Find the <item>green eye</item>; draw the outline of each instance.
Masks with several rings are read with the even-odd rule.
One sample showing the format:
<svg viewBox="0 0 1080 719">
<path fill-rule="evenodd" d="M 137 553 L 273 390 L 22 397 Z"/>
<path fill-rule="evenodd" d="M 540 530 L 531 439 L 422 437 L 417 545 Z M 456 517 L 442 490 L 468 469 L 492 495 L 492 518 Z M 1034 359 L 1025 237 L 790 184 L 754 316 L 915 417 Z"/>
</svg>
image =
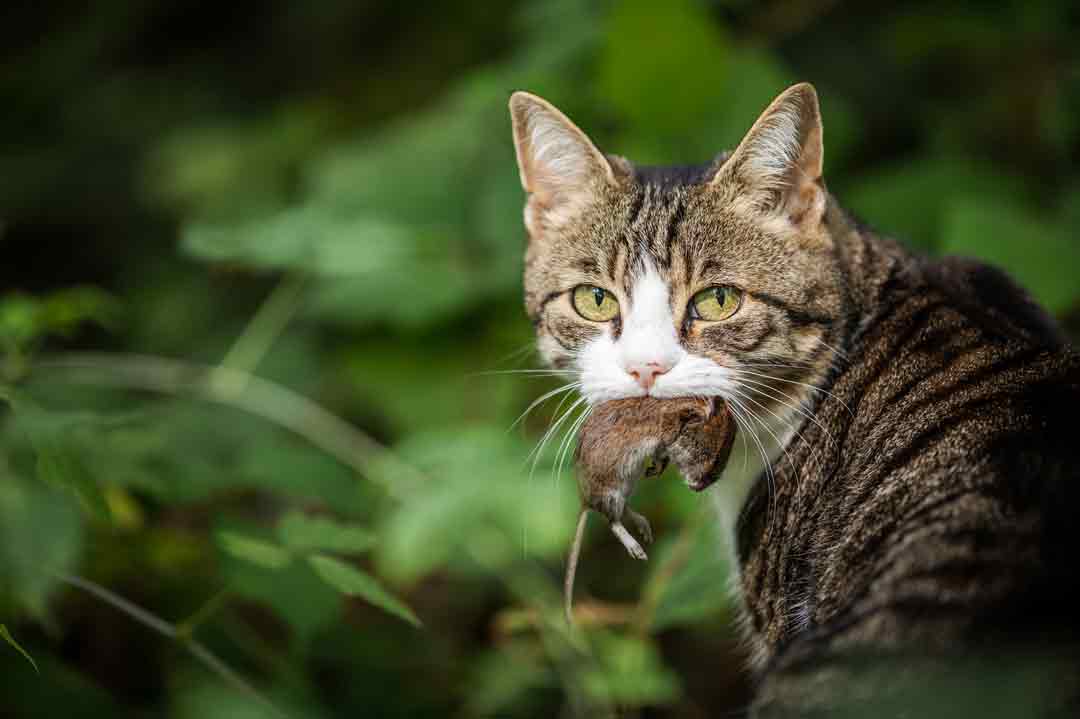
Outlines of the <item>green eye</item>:
<svg viewBox="0 0 1080 719">
<path fill-rule="evenodd" d="M 695 294 L 691 301 L 691 310 L 693 318 L 708 321 L 719 321 L 728 319 L 739 309 L 742 299 L 742 293 L 733 287 L 717 286 L 705 289 Z"/>
<path fill-rule="evenodd" d="M 604 289 L 591 285 L 579 285 L 573 291 L 572 300 L 575 310 L 584 318 L 591 321 L 602 322 L 614 319 L 619 313 L 619 306 L 613 295 Z"/>
</svg>

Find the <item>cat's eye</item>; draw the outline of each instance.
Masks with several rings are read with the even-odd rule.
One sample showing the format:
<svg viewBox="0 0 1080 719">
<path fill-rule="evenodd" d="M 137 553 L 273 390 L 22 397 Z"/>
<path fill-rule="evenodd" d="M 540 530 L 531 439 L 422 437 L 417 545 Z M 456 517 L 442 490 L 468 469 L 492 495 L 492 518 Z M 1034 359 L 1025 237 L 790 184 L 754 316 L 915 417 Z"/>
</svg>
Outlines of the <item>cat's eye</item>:
<svg viewBox="0 0 1080 719">
<path fill-rule="evenodd" d="M 599 287 L 585 284 L 577 286 L 573 291 L 572 300 L 575 310 L 584 318 L 591 321 L 602 322 L 614 319 L 619 313 L 618 303 L 611 293 Z"/>
<path fill-rule="evenodd" d="M 726 286 L 714 286 L 698 292 L 693 297 L 690 304 L 691 316 L 695 319 L 700 319 L 706 321 L 719 321 L 728 319 L 740 308 L 742 300 L 742 293 L 735 288 Z"/>
</svg>

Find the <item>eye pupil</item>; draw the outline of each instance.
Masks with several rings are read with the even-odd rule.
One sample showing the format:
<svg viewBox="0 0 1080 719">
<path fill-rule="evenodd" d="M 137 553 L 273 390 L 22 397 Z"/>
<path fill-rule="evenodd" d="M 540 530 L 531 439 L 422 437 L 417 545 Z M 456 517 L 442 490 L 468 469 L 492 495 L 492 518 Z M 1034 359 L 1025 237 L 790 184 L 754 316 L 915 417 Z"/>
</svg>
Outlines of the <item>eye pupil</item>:
<svg viewBox="0 0 1080 719">
<path fill-rule="evenodd" d="M 601 306 L 605 296 L 605 292 L 602 288 L 594 287 L 592 292 L 597 307 Z"/>
<path fill-rule="evenodd" d="M 692 319 L 699 319 L 711 322 L 726 320 L 737 312 L 741 304 L 741 294 L 738 289 L 728 286 L 714 286 L 702 290 L 693 296 L 690 305 L 690 311 Z"/>
</svg>

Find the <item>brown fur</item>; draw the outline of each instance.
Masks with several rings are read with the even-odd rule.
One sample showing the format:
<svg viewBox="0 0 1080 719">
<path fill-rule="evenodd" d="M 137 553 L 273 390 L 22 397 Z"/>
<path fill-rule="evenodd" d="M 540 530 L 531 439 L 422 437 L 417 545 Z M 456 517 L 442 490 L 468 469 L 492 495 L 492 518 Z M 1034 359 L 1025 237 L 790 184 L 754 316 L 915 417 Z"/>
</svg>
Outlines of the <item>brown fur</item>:
<svg viewBox="0 0 1080 719">
<path fill-rule="evenodd" d="M 574 582 L 587 512 L 593 510 L 605 516 L 615 534 L 634 558 L 646 559 L 645 553 L 626 531 L 622 523 L 624 515 L 629 517 L 647 544 L 653 539 L 647 519 L 626 506 L 642 473 L 645 460 L 650 459 L 660 464 L 649 473 L 658 475 L 670 460 L 674 461 L 687 485 L 695 491 L 702 491 L 716 481 L 727 462 L 735 438 L 735 427 L 724 404 L 697 398 L 660 399 L 643 397 L 607 402 L 596 408 L 582 425 L 575 457 L 579 489 L 583 506 L 568 562 L 565 586 L 566 613 L 569 620 Z"/>
</svg>

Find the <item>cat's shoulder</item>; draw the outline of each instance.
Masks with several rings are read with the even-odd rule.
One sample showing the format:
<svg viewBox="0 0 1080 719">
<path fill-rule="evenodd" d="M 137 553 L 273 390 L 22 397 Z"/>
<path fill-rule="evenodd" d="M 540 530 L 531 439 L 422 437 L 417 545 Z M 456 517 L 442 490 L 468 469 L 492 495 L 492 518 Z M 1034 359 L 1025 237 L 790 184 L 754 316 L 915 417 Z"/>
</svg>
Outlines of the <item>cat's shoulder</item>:
<svg viewBox="0 0 1080 719">
<path fill-rule="evenodd" d="M 919 258 L 917 272 L 920 281 L 930 289 L 936 291 L 959 312 L 992 334 L 1054 349 L 1066 350 L 1068 344 L 1066 336 L 1052 316 L 1041 307 L 1031 294 L 1000 268 L 972 258 L 948 256 L 939 258 Z"/>
</svg>

